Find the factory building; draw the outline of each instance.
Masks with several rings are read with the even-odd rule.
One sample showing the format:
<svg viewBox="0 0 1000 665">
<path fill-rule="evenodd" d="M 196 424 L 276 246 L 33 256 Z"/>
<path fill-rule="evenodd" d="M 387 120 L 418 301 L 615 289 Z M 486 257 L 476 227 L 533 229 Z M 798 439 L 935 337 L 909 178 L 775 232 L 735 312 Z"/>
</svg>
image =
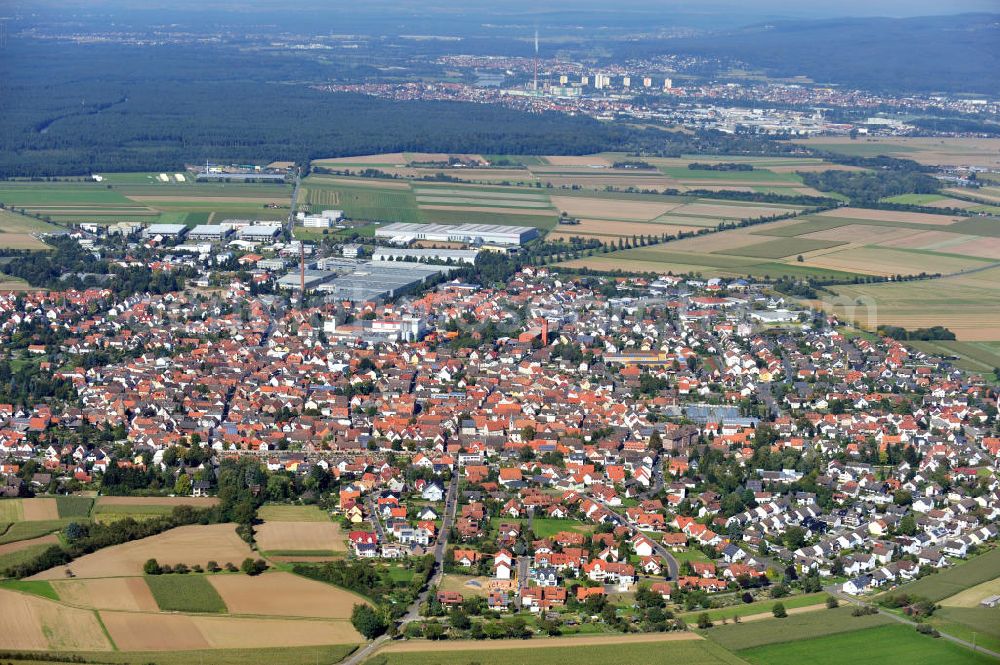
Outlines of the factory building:
<svg viewBox="0 0 1000 665">
<path fill-rule="evenodd" d="M 162 238 L 179 238 L 184 236 L 188 232 L 188 227 L 183 224 L 150 224 L 143 233 L 143 237 L 148 238 L 152 238 L 158 236 Z"/>
<path fill-rule="evenodd" d="M 205 224 L 196 226 L 189 232 L 189 237 L 194 240 L 222 240 L 229 236 L 232 232 L 231 227 L 220 225 L 211 225 Z"/>
<path fill-rule="evenodd" d="M 416 240 L 422 240 L 444 242 L 460 242 L 470 244 L 480 244 L 489 243 L 505 245 L 520 245 L 538 236 L 538 230 L 534 227 L 482 224 L 462 224 L 458 225 L 434 224 L 394 223 L 378 228 L 374 236 L 397 243 L 406 243 Z"/>
<path fill-rule="evenodd" d="M 254 226 L 247 226 L 239 229 L 237 235 L 241 240 L 245 240 L 258 242 L 267 241 L 272 241 L 281 233 L 281 227 L 270 225 L 258 225 Z"/>
</svg>

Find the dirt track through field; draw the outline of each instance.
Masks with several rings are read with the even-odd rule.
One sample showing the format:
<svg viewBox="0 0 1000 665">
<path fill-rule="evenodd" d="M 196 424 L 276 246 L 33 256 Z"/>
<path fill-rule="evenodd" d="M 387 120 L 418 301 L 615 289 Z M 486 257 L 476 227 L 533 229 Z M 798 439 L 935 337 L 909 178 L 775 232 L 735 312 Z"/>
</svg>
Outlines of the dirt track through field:
<svg viewBox="0 0 1000 665">
<path fill-rule="evenodd" d="M 577 648 L 590 646 L 700 640 L 701 636 L 688 632 L 661 633 L 622 635 L 600 635 L 574 636 L 516 641 L 498 641 L 488 642 L 472 640 L 461 640 L 444 642 L 418 641 L 394 642 L 379 651 L 385 652 L 408 652 L 461 651 L 465 650 L 480 651 L 490 651 L 514 649 L 528 649 L 562 647 L 570 647 Z"/>
</svg>

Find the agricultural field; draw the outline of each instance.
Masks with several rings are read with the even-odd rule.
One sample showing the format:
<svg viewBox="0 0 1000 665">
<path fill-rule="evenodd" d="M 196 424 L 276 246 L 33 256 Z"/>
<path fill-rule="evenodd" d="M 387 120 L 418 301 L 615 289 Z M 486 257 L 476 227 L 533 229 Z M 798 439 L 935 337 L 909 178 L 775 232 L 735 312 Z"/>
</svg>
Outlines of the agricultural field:
<svg viewBox="0 0 1000 665">
<path fill-rule="evenodd" d="M 896 590 L 928 599 L 935 602 L 941 602 L 977 585 L 1000 578 L 1000 549 L 994 549 L 986 553 L 972 558 L 966 562 L 946 568 L 917 580 L 901 586 Z"/>
<path fill-rule="evenodd" d="M 594 525 L 571 519 L 545 518 L 535 517 L 532 521 L 532 530 L 537 538 L 549 538 L 560 532 L 564 531 L 578 533 L 591 533 L 594 529 Z"/>
<path fill-rule="evenodd" d="M 974 372 L 991 373 L 994 368 L 1000 367 L 1000 342 L 971 342 L 949 341 L 927 341 L 925 342 L 910 342 L 909 344 L 924 352 L 950 358 L 957 358 L 953 362 L 959 368 Z"/>
<path fill-rule="evenodd" d="M 347 551 L 346 536 L 342 532 L 339 524 L 333 522 L 326 513 L 316 506 L 300 506 L 273 504 L 264 506 L 258 511 L 258 517 L 264 522 L 257 527 L 255 536 L 258 546 L 262 551 L 274 556 L 279 556 L 286 560 L 302 557 L 313 559 L 320 557 L 331 558 Z"/>
<path fill-rule="evenodd" d="M 454 591 L 463 594 L 463 596 L 477 596 L 486 597 L 488 593 L 487 585 L 491 578 L 449 573 L 442 576 L 441 582 L 439 588 L 445 591 Z"/>
<path fill-rule="evenodd" d="M 287 216 L 291 192 L 291 186 L 253 183 L 198 183 L 189 180 L 162 182 L 153 174 L 115 174 L 102 183 L 87 181 L 21 182 L 0 183 L 0 202 L 7 207 L 41 216 L 56 224 L 87 222 L 106 224 L 121 222 L 168 223 L 185 223 L 190 225 L 228 218 L 244 218 L 281 219 Z"/>
<path fill-rule="evenodd" d="M 975 654 L 963 647 L 942 639 L 935 639 L 918 633 L 911 627 L 897 624 L 876 627 L 853 632 L 809 639 L 799 639 L 738 651 L 738 655 L 754 665 L 796 665 L 806 662 L 817 665 L 832 665 L 843 663 L 848 653 L 851 663 L 869 663 L 881 665 L 962 665 L 968 663 L 994 663 L 993 659 L 981 654 Z"/>
<path fill-rule="evenodd" d="M 225 574 L 200 577 L 212 586 L 230 613 L 260 616 L 278 616 L 349 620 L 354 604 L 363 604 L 369 602 L 357 594 L 320 582 L 297 576 L 287 572 L 269 572 L 253 577 L 240 574 Z M 175 575 L 163 577 L 180 577 Z"/>
<path fill-rule="evenodd" d="M 688 632 L 638 635 L 579 636 L 518 641 L 475 642 L 471 641 L 433 642 L 424 641 L 393 643 L 377 652 L 373 657 L 366 661 L 366 665 L 467 665 L 472 662 L 493 663 L 519 663 L 525 665 L 561 665 L 572 662 L 577 665 L 604 665 L 611 663 L 663 662 L 664 657 L 677 665 L 736 665 L 746 662 L 705 640 L 701 640 Z"/>
<path fill-rule="evenodd" d="M 782 275 L 846 280 L 858 275 L 889 276 L 925 273 L 948 275 L 971 274 L 1000 263 L 1000 223 L 989 218 L 967 218 L 944 215 L 849 208 L 840 208 L 814 215 L 694 237 L 649 247 L 633 249 L 571 261 L 568 266 L 648 272 L 699 273 L 707 277 L 775 277 Z M 719 210 L 719 205 L 701 205 L 700 210 Z M 687 205 L 680 209 L 689 211 L 696 206 Z"/>
<path fill-rule="evenodd" d="M 309 646 L 358 644 L 364 640 L 347 621 L 329 620 L 276 619 L 247 618 L 201 615 L 136 613 L 131 612 L 101 611 L 100 616 L 112 640 L 120 651 L 184 651 L 206 649 L 263 648 L 287 646 Z"/>
<path fill-rule="evenodd" d="M 40 573 L 31 579 L 66 579 L 66 569 L 70 569 L 76 578 L 94 578 L 116 576 L 137 576 L 142 574 L 142 566 L 149 558 L 155 558 L 162 564 L 175 565 L 179 563 L 205 565 L 210 559 L 221 563 L 232 562 L 238 564 L 245 558 L 254 556 L 249 547 L 236 533 L 233 524 L 214 524 L 185 526 L 175 528 L 158 535 L 103 549 L 75 560 L 67 566 L 60 566 Z"/>
<path fill-rule="evenodd" d="M 200 574 L 171 574 L 147 576 L 145 580 L 160 610 L 166 611 L 212 613 L 226 612 L 227 606 L 207 576 Z M 236 575 L 227 575 L 227 577 L 236 577 Z"/>
<path fill-rule="evenodd" d="M 0 249 L 18 249 L 45 250 L 48 246 L 32 234 L 38 233 L 58 233 L 64 231 L 62 227 L 5 209 L 0 209 Z"/>
<path fill-rule="evenodd" d="M 996 288 L 1000 275 L 1000 267 L 993 267 L 976 272 L 923 281 L 854 285 L 841 285 L 828 287 L 840 298 L 836 304 L 829 300 L 809 302 L 869 329 L 886 324 L 913 329 L 942 325 L 953 331 L 961 342 L 993 342 L 1000 339 L 1000 294 Z"/>
<path fill-rule="evenodd" d="M 737 616 L 742 618 L 760 615 L 772 616 L 771 612 L 774 604 L 780 602 L 789 610 L 804 608 L 825 607 L 827 594 L 823 592 L 785 597 L 779 600 L 768 599 L 749 603 L 744 603 L 722 608 L 707 610 L 710 620 L 714 621 L 720 621 L 724 618 L 730 620 Z M 680 615 L 687 623 L 695 623 L 702 611 L 695 611 Z"/>
<path fill-rule="evenodd" d="M 830 610 L 826 609 L 790 615 L 783 619 L 774 619 L 743 623 L 730 623 L 700 631 L 705 637 L 727 649 L 739 652 L 743 650 L 788 641 L 792 635 L 796 639 L 808 639 L 843 633 L 854 633 L 863 629 L 895 623 L 892 618 L 879 614 L 856 617 L 851 615 L 852 607 L 846 605 Z"/>
<path fill-rule="evenodd" d="M 904 159 L 909 159 L 928 165 L 970 166 L 995 167 L 1000 166 L 1000 138 L 953 138 L 893 137 L 866 138 L 853 140 L 848 137 L 816 137 L 807 139 L 798 139 L 793 142 L 816 149 L 852 156 L 870 157 L 884 155 Z"/>
<path fill-rule="evenodd" d="M 143 577 L 106 577 L 108 578 L 52 580 L 50 584 L 57 594 L 59 599 L 69 604 L 101 610 L 113 610 L 147 612 L 157 612 L 160 608 L 151 589 Z"/>
</svg>

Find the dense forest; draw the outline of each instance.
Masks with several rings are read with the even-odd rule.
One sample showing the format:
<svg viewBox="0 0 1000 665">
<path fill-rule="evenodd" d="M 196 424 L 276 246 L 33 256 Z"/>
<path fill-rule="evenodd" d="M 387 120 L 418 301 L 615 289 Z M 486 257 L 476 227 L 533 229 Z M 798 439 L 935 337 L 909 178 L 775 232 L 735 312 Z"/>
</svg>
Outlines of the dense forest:
<svg viewBox="0 0 1000 665">
<path fill-rule="evenodd" d="M 672 156 L 687 152 L 754 154 L 804 152 L 803 148 L 752 136 L 732 136 L 717 132 L 701 132 L 691 135 L 555 113 L 528 113 L 490 105 L 454 102 L 394 101 L 354 94 L 325 92 L 311 87 L 333 73 L 315 61 L 246 54 L 234 49 L 209 46 L 198 47 L 47 44 L 12 39 L 0 64 L 0 78 L 7 86 L 0 105 L 6 131 L 0 134 L 0 177 L 76 175 L 100 172 L 180 169 L 183 165 L 207 160 L 257 162 L 288 159 L 303 163 L 313 158 L 399 151 L 480 152 L 494 154 L 581 154 L 605 150 Z"/>
<path fill-rule="evenodd" d="M 872 158 L 854 157 L 836 157 L 832 160 L 873 170 L 863 171 L 830 170 L 819 172 L 799 172 L 804 184 L 824 192 L 837 192 L 848 196 L 854 205 L 876 205 L 882 198 L 905 194 L 926 194 L 938 192 L 941 188 L 940 181 L 928 174 L 928 168 L 913 161 L 880 156 Z"/>
</svg>

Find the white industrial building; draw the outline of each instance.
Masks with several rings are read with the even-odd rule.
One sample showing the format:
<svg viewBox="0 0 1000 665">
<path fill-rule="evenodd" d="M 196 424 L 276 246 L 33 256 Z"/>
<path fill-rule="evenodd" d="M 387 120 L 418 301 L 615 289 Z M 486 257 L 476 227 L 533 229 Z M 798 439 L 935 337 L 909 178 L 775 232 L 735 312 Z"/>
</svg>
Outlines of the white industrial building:
<svg viewBox="0 0 1000 665">
<path fill-rule="evenodd" d="M 484 224 L 461 224 L 457 225 L 437 224 L 393 223 L 376 229 L 375 236 L 396 243 L 406 243 L 416 240 L 447 242 L 458 242 L 470 244 L 485 244 L 520 245 L 538 236 L 538 229 L 530 227 Z"/>
<path fill-rule="evenodd" d="M 178 238 L 184 235 L 189 228 L 183 224 L 150 224 L 143 233 L 143 237 L 150 238 L 158 236 L 162 238 Z"/>
<path fill-rule="evenodd" d="M 243 240 L 258 241 L 270 241 L 275 239 L 281 232 L 281 227 L 269 225 L 257 225 L 253 226 L 247 226 L 239 229 L 237 233 L 239 238 Z"/>
<path fill-rule="evenodd" d="M 435 249 L 431 248 L 395 248 L 377 247 L 372 254 L 372 260 L 377 261 L 425 260 L 452 261 L 456 263 L 463 263 L 474 264 L 480 250 Z"/>
<path fill-rule="evenodd" d="M 307 215 L 301 212 L 296 215 L 304 227 L 309 228 L 328 228 L 343 218 L 343 210 L 324 210 L 319 214 L 315 214 Z"/>
<path fill-rule="evenodd" d="M 189 233 L 190 239 L 209 240 L 222 240 L 232 233 L 232 228 L 221 225 L 211 225 L 205 224 L 195 226 Z"/>
</svg>

